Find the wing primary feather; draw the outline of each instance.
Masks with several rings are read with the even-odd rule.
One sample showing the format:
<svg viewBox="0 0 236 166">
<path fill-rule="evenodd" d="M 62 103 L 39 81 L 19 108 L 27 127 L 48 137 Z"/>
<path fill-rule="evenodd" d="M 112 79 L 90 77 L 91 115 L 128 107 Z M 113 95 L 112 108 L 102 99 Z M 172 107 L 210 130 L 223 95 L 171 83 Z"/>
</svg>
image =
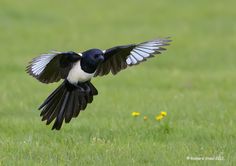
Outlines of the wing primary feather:
<svg viewBox="0 0 236 166">
<path fill-rule="evenodd" d="M 133 65 L 134 65 L 138 62 L 137 61 L 133 56 L 134 55 L 130 55 L 131 60 Z"/>
<path fill-rule="evenodd" d="M 126 63 L 129 65 L 131 65 L 132 62 L 130 57 L 129 56 L 126 60 Z"/>
<path fill-rule="evenodd" d="M 149 57 L 150 53 L 149 55 L 148 53 L 146 56 L 146 53 L 141 52 L 141 53 L 136 50 L 137 51 L 134 50 L 131 52 L 133 56 L 135 56 L 136 59 L 137 57 L 139 61 L 141 61 L 146 57 L 147 57 L 148 54 Z"/>
<path fill-rule="evenodd" d="M 138 50 L 146 53 L 151 54 L 155 52 L 155 50 L 142 49 L 138 47 L 136 47 L 135 50 Z"/>
<path fill-rule="evenodd" d="M 154 50 L 156 50 L 160 48 L 158 47 L 153 47 L 143 46 L 139 45 L 138 47 L 145 49 Z"/>
<path fill-rule="evenodd" d="M 135 57 L 138 61 L 142 61 L 143 60 L 145 56 L 141 55 L 141 53 L 136 52 L 138 51 L 133 50 L 131 53 L 134 57 L 135 55 Z M 149 54 L 148 53 L 148 55 L 149 55 Z"/>
</svg>

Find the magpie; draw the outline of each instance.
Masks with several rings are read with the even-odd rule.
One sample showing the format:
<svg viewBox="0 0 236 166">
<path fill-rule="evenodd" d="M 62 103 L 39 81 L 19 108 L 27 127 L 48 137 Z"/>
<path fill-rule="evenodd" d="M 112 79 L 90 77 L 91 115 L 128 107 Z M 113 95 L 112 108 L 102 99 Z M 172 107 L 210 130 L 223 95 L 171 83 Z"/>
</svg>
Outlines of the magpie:
<svg viewBox="0 0 236 166">
<path fill-rule="evenodd" d="M 164 50 L 167 50 L 162 46 L 167 46 L 171 41 L 168 37 L 147 41 L 142 43 L 117 46 L 105 50 L 95 49 L 90 49 L 81 53 L 77 53 L 72 51 L 68 52 L 59 52 L 53 51 L 47 54 L 43 54 L 31 60 L 26 68 L 26 72 L 41 82 L 47 84 L 57 82 L 63 79 L 63 81 L 60 86 L 51 93 L 41 105 L 38 109 L 41 111 L 40 116 L 42 117 L 42 121 L 46 121 L 47 125 L 54 121 L 52 129 L 60 130 L 63 122 L 68 123 L 80 114 L 80 111 L 85 110 L 88 104 L 92 103 L 94 95 L 98 95 L 98 91 L 91 82 L 91 78 L 99 76 L 104 76 L 111 72 L 114 76 L 115 75 L 122 70 L 128 67 L 137 65 L 142 62 L 143 62 Z"/>
</svg>

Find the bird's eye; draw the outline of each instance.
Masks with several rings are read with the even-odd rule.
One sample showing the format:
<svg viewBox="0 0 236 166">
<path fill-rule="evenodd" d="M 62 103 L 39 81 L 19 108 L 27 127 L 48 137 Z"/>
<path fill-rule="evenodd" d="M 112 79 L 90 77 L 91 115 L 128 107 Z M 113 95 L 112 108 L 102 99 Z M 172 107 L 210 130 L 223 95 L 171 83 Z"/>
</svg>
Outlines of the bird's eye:
<svg viewBox="0 0 236 166">
<path fill-rule="evenodd" d="M 99 54 L 97 54 L 93 57 L 95 57 L 96 60 L 99 56 Z"/>
</svg>

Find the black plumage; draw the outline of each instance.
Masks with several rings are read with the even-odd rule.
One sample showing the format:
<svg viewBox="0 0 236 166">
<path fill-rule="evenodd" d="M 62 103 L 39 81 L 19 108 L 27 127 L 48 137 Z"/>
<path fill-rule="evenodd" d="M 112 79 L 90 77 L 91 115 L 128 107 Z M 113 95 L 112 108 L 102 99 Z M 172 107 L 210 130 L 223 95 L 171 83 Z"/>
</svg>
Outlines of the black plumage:
<svg viewBox="0 0 236 166">
<path fill-rule="evenodd" d="M 138 44 L 133 44 L 113 47 L 104 51 L 97 49 L 92 49 L 82 52 L 84 53 L 68 52 L 53 52 L 49 54 L 43 54 L 40 56 L 33 59 L 26 68 L 27 73 L 34 77 L 42 83 L 50 83 L 57 82 L 62 79 L 65 79 L 60 86 L 49 95 L 39 108 L 41 112 L 42 121 L 46 121 L 47 125 L 54 121 L 52 129 L 59 130 L 64 122 L 69 123 L 73 117 L 77 117 L 81 111 L 86 109 L 87 105 L 93 101 L 93 96 L 97 95 L 98 92 L 91 82 L 92 77 L 108 75 L 110 72 L 114 75 L 129 66 L 137 65 L 144 61 L 165 50 L 163 47 L 169 45 L 169 38 L 163 38 L 145 42 Z"/>
<path fill-rule="evenodd" d="M 69 123 L 72 118 L 73 117 L 77 117 L 81 110 L 83 110 L 86 108 L 87 104 L 92 102 L 93 100 L 93 96 L 98 94 L 97 90 L 96 89 L 91 83 L 92 82 L 86 82 L 82 84 L 83 85 L 79 84 L 77 86 L 70 84 L 66 79 L 44 102 L 39 108 L 39 110 L 42 110 L 40 116 L 42 116 L 42 121 L 47 120 L 46 125 L 50 124 L 56 117 L 56 120 L 54 124 L 52 129 L 57 129 L 58 131 L 61 127 L 63 121 L 64 119 L 66 123 Z"/>
</svg>

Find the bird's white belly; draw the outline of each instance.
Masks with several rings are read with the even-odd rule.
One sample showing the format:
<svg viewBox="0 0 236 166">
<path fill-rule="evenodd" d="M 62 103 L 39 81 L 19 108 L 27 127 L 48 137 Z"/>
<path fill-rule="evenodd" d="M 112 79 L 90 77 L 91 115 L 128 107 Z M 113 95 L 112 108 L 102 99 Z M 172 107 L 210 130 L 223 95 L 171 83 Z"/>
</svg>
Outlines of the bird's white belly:
<svg viewBox="0 0 236 166">
<path fill-rule="evenodd" d="M 84 72 L 81 68 L 80 61 L 78 61 L 72 68 L 69 73 L 67 79 L 69 82 L 73 84 L 77 84 L 79 82 L 85 82 L 89 80 L 93 77 L 95 73 L 88 73 Z"/>
</svg>

